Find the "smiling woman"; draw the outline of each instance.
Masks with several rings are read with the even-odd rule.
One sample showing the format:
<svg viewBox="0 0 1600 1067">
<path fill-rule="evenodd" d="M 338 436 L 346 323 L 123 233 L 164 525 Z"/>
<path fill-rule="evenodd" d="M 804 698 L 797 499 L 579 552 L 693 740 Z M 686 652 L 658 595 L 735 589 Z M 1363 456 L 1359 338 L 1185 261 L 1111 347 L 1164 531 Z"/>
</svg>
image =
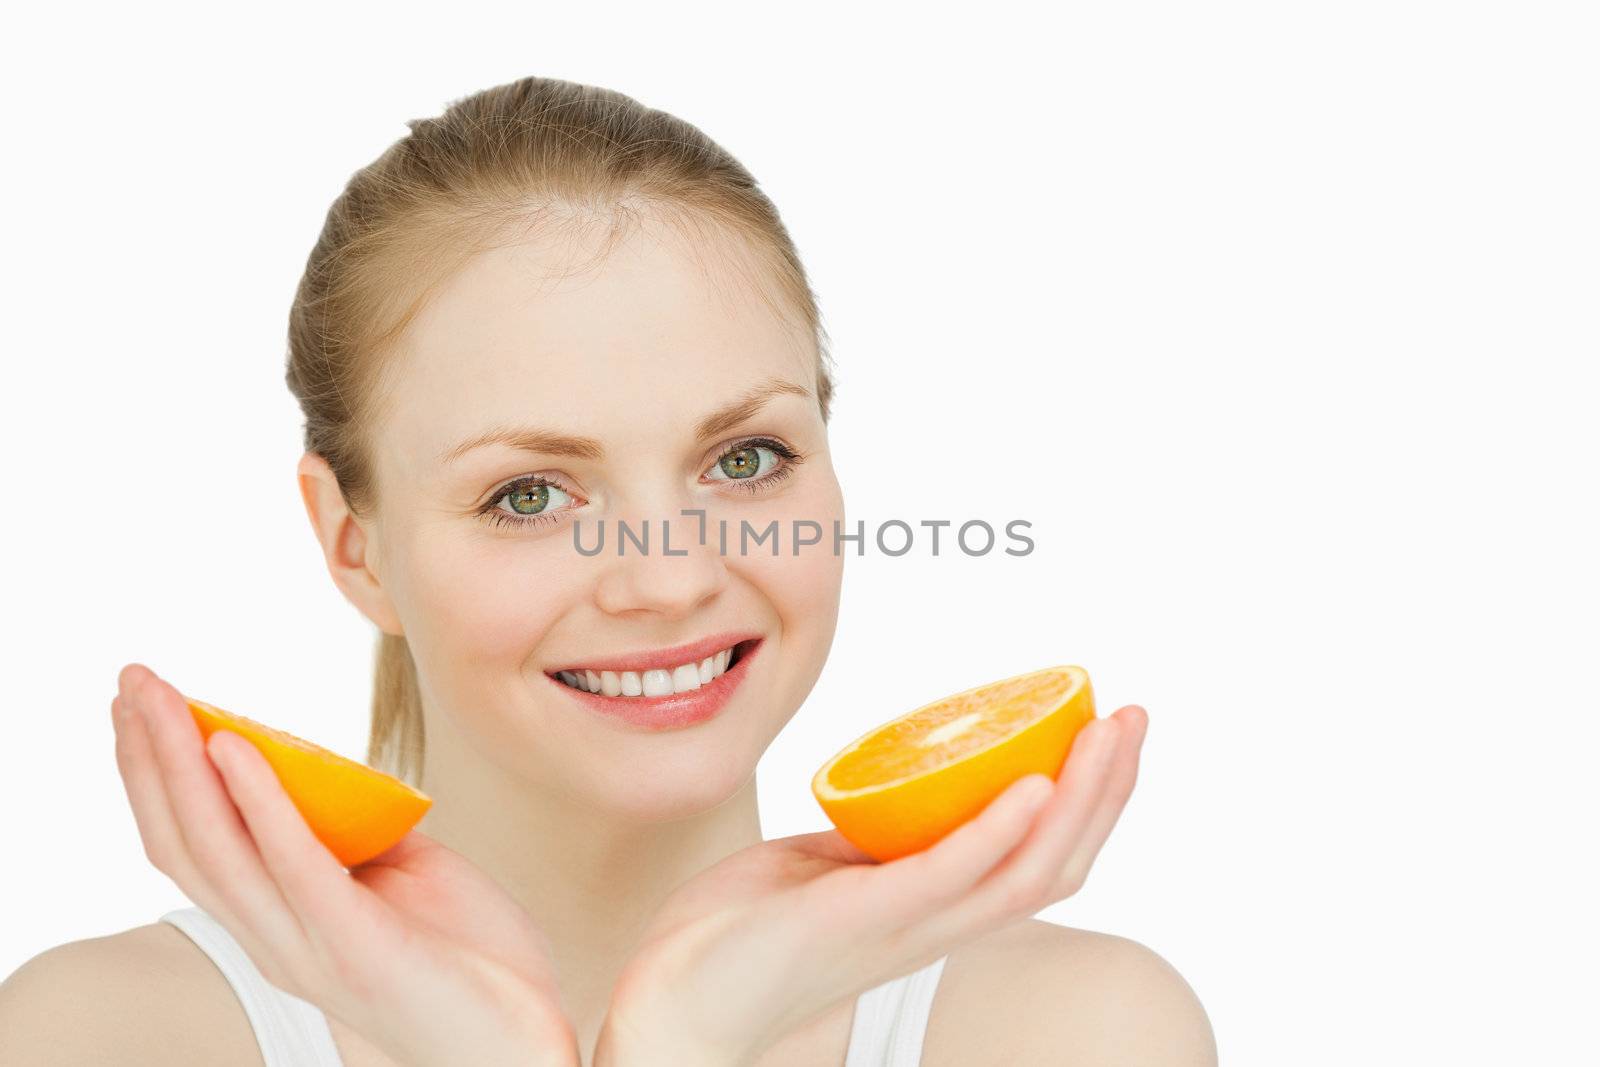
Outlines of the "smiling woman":
<svg viewBox="0 0 1600 1067">
<path fill-rule="evenodd" d="M 434 798 L 418 830 L 392 851 L 347 873 L 317 849 L 248 747 L 198 744 L 176 691 L 140 664 L 125 668 L 116 708 L 120 765 L 152 856 L 197 903 L 85 952 L 47 954 L 28 972 L 30 989 L 78 989 L 107 963 L 156 954 L 189 994 L 227 979 L 252 1028 L 187 1040 L 247 1061 L 252 1039 L 268 1065 L 476 1062 L 764 1064 L 1055 1063 L 1068 1048 L 1098 1063 L 1206 1063 L 1215 1057 L 1208 1025 L 1190 989 L 1158 957 L 1134 943 L 1037 922 L 1030 915 L 1076 889 L 1132 790 L 1146 719 L 1137 705 L 1085 727 L 1054 792 L 1035 775 L 924 853 L 877 865 L 832 831 L 763 841 L 754 787 L 757 761 L 812 691 L 834 640 L 843 558 L 826 539 L 782 554 L 725 552 L 692 533 L 717 523 L 837 526 L 844 504 L 826 434 L 833 383 L 818 307 L 790 236 L 749 172 L 693 126 L 612 91 L 531 77 L 456 101 L 355 175 L 328 214 L 291 310 L 287 380 L 306 417 L 298 484 L 335 584 L 380 631 L 368 758 Z M 672 552 L 582 554 L 559 528 L 581 517 L 638 528 L 696 516 Z"/>
</svg>

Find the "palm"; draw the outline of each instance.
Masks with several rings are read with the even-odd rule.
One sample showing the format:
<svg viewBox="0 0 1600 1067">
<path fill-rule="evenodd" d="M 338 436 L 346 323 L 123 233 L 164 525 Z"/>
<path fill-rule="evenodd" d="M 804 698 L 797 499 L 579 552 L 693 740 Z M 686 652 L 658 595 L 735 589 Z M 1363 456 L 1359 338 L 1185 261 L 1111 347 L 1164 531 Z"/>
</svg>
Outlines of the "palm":
<svg viewBox="0 0 1600 1067">
<path fill-rule="evenodd" d="M 686 921 L 733 905 L 795 892 L 807 886 L 833 888 L 838 872 L 861 865 L 872 865 L 876 862 L 852 846 L 836 829 L 771 840 L 740 850 L 692 878 L 675 892 L 657 920 L 668 923 Z"/>
<path fill-rule="evenodd" d="M 633 964 L 643 970 L 652 956 L 689 949 L 703 940 L 713 940 L 731 924 L 741 922 L 759 923 L 767 916 L 780 912 L 803 924 L 807 916 L 838 916 L 838 906 L 856 897 L 863 879 L 879 864 L 848 842 L 836 829 L 764 841 L 730 855 L 680 885 L 657 911 L 641 938 Z"/>
<path fill-rule="evenodd" d="M 695 1057 L 742 1059 L 845 994 L 867 988 L 912 966 L 921 946 L 905 938 L 904 906 L 890 870 L 903 862 L 879 863 L 853 846 L 836 829 L 761 842 L 730 855 L 677 887 L 655 914 L 614 988 L 612 1009 L 620 1019 L 663 1020 L 663 1026 L 697 1043 Z"/>
<path fill-rule="evenodd" d="M 370 903 L 381 903 L 386 918 L 412 931 L 432 936 L 455 951 L 465 949 L 507 967 L 530 983 L 554 991 L 556 985 L 547 938 L 518 903 L 484 872 L 460 854 L 414 829 L 389 850 L 351 870 L 351 877 L 371 891 Z"/>
</svg>

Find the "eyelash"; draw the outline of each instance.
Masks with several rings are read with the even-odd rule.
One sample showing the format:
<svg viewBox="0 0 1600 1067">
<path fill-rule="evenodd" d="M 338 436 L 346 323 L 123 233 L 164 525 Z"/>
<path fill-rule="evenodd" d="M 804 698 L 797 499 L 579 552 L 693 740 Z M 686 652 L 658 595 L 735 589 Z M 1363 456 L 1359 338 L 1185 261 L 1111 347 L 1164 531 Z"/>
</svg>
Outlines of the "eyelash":
<svg viewBox="0 0 1600 1067">
<path fill-rule="evenodd" d="M 740 479 L 718 479 L 731 482 L 737 491 L 753 494 L 764 490 L 790 476 L 795 465 L 803 461 L 804 457 L 782 442 L 770 437 L 754 437 L 733 443 L 718 455 L 718 460 L 730 453 L 757 446 L 766 447 L 781 457 L 784 462 L 777 468 L 756 478 Z M 570 509 L 530 516 L 518 516 L 498 508 L 499 502 L 516 491 L 531 489 L 544 485 L 572 493 L 557 481 L 540 476 L 533 476 L 508 483 L 479 511 L 497 526 L 528 527 L 560 521 L 564 512 Z"/>
</svg>

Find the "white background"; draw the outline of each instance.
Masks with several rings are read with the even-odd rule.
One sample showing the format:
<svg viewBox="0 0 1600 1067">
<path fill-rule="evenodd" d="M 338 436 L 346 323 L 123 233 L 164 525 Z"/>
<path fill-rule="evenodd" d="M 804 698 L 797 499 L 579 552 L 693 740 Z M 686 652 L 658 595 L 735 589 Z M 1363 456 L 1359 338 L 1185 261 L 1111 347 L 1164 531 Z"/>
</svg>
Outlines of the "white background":
<svg viewBox="0 0 1600 1067">
<path fill-rule="evenodd" d="M 1594 1063 L 1597 746 L 1597 262 L 1597 33 L 1586 4 L 1103 4 L 1048 16 L 1036 5 L 988 3 L 961 13 L 800 5 L 599 5 L 269 6 L 257 10 L 32 7 L 4 43 L 4 364 L 6 728 L 0 754 L 4 858 L 0 975 L 49 945 L 143 925 L 186 900 L 143 856 L 115 767 L 108 710 L 118 668 L 132 661 L 353 756 L 363 754 L 373 630 L 328 579 L 295 487 L 300 415 L 282 379 L 288 302 L 325 210 L 350 173 L 454 97 L 532 73 L 608 86 L 693 121 L 748 165 L 780 207 L 812 274 L 835 345 L 840 380 L 831 439 L 851 518 L 1031 520 L 1034 554 L 850 559 L 838 639 L 818 687 L 761 765 L 761 807 L 769 836 L 825 828 L 807 787 L 812 769 L 866 727 L 954 690 L 1057 662 L 1088 667 L 1104 712 L 1141 702 L 1152 717 L 1140 786 L 1086 889 L 1041 917 L 1140 940 L 1174 963 L 1201 996 L 1227 1064 Z"/>
</svg>

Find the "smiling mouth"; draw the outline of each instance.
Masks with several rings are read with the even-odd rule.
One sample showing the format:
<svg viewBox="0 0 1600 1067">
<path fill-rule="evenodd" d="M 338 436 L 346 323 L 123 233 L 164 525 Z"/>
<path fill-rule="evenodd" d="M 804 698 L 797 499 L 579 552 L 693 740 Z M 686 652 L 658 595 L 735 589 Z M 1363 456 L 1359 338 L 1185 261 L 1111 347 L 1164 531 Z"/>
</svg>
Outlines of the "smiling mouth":
<svg viewBox="0 0 1600 1067">
<path fill-rule="evenodd" d="M 550 672 L 548 676 L 569 687 L 588 693 L 610 697 L 648 699 L 693 692 L 710 684 L 737 664 L 761 639 L 755 638 L 739 642 L 700 660 L 657 669 L 622 671 L 583 669 L 572 669 Z"/>
</svg>

